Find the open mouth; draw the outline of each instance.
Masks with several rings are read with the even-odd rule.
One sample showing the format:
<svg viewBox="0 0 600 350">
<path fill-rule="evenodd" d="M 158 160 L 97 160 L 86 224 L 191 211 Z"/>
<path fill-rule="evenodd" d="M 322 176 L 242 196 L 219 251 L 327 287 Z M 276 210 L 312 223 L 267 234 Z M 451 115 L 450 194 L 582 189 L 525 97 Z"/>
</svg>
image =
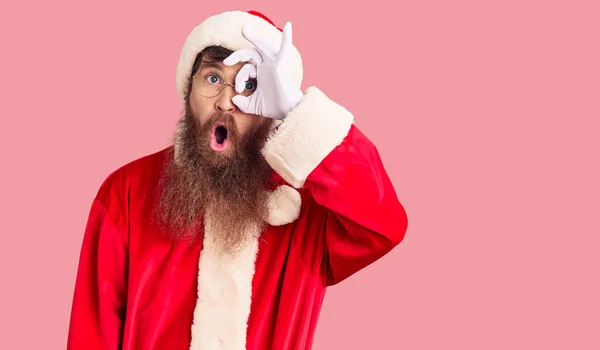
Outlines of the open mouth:
<svg viewBox="0 0 600 350">
<path fill-rule="evenodd" d="M 216 142 L 219 144 L 223 144 L 227 137 L 227 129 L 223 126 L 217 126 L 215 130 L 215 134 Z"/>
<path fill-rule="evenodd" d="M 226 127 L 222 125 L 217 125 L 213 130 L 210 144 L 211 148 L 215 151 L 224 151 L 228 144 L 228 131 Z"/>
</svg>

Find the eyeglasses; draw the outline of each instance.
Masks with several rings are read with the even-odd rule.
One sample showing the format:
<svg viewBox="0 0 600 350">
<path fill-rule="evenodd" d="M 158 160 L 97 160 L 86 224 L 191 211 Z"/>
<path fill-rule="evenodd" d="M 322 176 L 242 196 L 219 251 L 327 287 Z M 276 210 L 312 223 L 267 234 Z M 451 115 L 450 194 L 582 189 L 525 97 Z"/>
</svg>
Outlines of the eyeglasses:
<svg viewBox="0 0 600 350">
<path fill-rule="evenodd" d="M 211 62 L 204 61 L 201 63 L 207 63 L 207 65 L 201 67 L 193 77 L 194 85 L 197 93 L 202 96 L 208 98 L 212 98 L 218 96 L 227 86 L 231 87 L 235 90 L 235 85 L 226 82 L 221 71 Z M 245 90 L 240 94 L 244 96 L 249 96 L 256 90 L 257 84 L 255 79 L 246 80 Z"/>
</svg>

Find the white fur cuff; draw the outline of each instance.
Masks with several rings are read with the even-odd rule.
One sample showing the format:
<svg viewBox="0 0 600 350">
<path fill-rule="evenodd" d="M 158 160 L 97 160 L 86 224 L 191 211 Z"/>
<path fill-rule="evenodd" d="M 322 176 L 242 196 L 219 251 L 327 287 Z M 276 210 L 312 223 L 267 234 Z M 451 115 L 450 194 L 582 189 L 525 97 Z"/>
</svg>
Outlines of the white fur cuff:
<svg viewBox="0 0 600 350">
<path fill-rule="evenodd" d="M 308 88 L 301 103 L 289 113 L 272 137 L 267 142 L 263 150 L 263 154 L 271 167 L 280 174 L 283 179 L 296 188 L 301 188 L 309 174 L 321 163 L 323 159 L 341 143 L 348 133 L 354 121 L 354 116 L 347 110 L 327 97 L 321 90 L 314 86 Z"/>
</svg>

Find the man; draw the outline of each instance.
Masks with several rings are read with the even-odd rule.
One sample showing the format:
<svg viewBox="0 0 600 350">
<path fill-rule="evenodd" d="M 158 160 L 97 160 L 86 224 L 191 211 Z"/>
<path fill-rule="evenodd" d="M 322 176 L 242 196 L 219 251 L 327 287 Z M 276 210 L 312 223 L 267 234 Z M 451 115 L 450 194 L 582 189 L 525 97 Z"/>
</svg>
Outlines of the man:
<svg viewBox="0 0 600 350">
<path fill-rule="evenodd" d="M 355 127 L 353 114 L 331 100 L 315 86 L 301 91 L 302 61 L 292 42 L 291 24 L 280 29 L 261 13 L 232 11 L 210 17 L 194 29 L 185 42 L 177 70 L 177 89 L 186 108 L 172 146 L 131 162 L 112 173 L 102 184 L 93 202 L 81 252 L 68 339 L 68 349 L 310 349 L 326 287 L 342 281 L 386 254 L 403 239 L 407 226 L 407 216 L 384 169 L 375 146 Z"/>
</svg>

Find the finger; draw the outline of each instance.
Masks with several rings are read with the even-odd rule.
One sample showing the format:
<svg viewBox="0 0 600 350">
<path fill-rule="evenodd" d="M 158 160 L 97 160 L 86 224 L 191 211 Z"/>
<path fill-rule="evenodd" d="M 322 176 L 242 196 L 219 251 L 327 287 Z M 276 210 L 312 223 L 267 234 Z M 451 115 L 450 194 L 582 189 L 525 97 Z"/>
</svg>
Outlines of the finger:
<svg viewBox="0 0 600 350">
<path fill-rule="evenodd" d="M 227 66 L 231 66 L 236 64 L 240 62 L 246 62 L 250 61 L 255 65 L 260 66 L 263 62 L 262 58 L 260 54 L 256 49 L 252 48 L 244 48 L 246 49 L 241 49 L 234 52 L 222 62 Z"/>
<path fill-rule="evenodd" d="M 242 29 L 242 34 L 244 38 L 245 38 L 253 44 L 262 56 L 271 59 L 275 57 L 276 53 L 275 49 L 264 39 L 254 30 L 249 26 L 244 26 Z"/>
<path fill-rule="evenodd" d="M 280 48 L 278 57 L 283 57 L 287 55 L 291 50 L 292 45 L 292 26 L 291 22 L 287 22 L 284 27 L 282 33 L 282 39 L 281 46 Z"/>
<path fill-rule="evenodd" d="M 251 100 L 250 96 L 235 95 L 232 99 L 232 102 L 244 113 L 252 114 L 251 113 L 250 108 L 251 104 Z"/>
<path fill-rule="evenodd" d="M 235 89 L 238 94 L 244 91 L 246 82 L 251 78 L 257 78 L 257 70 L 255 64 L 245 64 L 240 70 L 237 74 L 235 78 Z"/>
</svg>

